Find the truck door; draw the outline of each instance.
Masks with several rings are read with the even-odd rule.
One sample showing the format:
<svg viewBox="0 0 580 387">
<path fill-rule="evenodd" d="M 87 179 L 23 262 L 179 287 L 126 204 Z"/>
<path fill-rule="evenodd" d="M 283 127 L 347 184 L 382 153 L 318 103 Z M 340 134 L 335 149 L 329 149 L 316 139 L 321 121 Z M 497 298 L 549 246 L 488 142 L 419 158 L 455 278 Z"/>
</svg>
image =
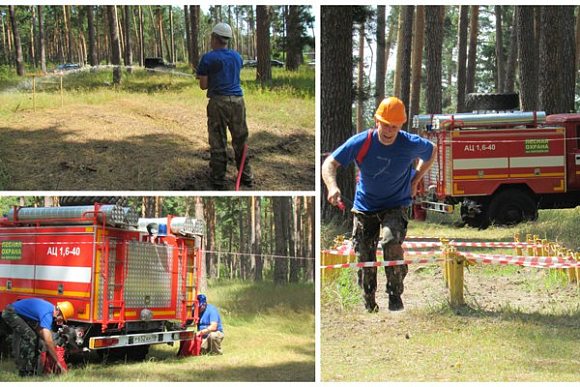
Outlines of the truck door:
<svg viewBox="0 0 580 387">
<path fill-rule="evenodd" d="M 568 190 L 580 189 L 580 124 L 575 124 L 575 130 L 572 134 L 574 138 L 570 139 L 571 143 L 566 147 L 568 151 L 567 159 L 568 173 Z"/>
</svg>

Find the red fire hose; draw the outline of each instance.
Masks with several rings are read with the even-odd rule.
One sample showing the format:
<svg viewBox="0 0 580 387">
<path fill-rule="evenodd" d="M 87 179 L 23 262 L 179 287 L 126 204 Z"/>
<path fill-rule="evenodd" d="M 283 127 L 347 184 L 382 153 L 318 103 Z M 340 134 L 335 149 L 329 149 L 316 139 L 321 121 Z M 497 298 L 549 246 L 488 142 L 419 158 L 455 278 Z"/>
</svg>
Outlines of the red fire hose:
<svg viewBox="0 0 580 387">
<path fill-rule="evenodd" d="M 236 186 L 236 191 L 240 191 L 239 190 L 241 179 L 242 176 L 245 163 L 246 155 L 247 143 L 244 144 L 244 145 L 241 162 L 237 179 Z"/>
</svg>

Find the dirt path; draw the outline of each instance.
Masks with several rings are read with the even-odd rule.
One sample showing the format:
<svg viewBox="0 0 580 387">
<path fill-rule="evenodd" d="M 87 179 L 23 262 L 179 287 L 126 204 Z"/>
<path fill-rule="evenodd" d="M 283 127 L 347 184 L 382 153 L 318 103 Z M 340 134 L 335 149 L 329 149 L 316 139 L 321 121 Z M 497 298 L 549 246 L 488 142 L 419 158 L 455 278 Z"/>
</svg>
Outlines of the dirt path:
<svg viewBox="0 0 580 387">
<path fill-rule="evenodd" d="M 207 136 L 205 101 L 199 108 L 193 109 L 181 101 L 140 95 L 139 97 L 122 96 L 112 102 L 90 105 L 69 105 L 62 109 L 42 109 L 35 112 L 28 110 L 16 113 L 6 122 L 0 122 L 0 183 L 3 190 L 178 190 L 196 191 L 211 190 L 208 178 L 209 146 Z M 248 157 L 257 179 L 252 190 L 261 191 L 314 190 L 315 161 L 314 121 L 311 128 L 294 127 L 282 129 L 274 124 L 267 124 L 248 117 L 250 136 L 248 143 Z M 229 189 L 234 190 L 237 171 L 233 162 L 233 152 L 230 146 L 230 162 L 228 166 L 227 178 L 231 185 Z"/>
</svg>

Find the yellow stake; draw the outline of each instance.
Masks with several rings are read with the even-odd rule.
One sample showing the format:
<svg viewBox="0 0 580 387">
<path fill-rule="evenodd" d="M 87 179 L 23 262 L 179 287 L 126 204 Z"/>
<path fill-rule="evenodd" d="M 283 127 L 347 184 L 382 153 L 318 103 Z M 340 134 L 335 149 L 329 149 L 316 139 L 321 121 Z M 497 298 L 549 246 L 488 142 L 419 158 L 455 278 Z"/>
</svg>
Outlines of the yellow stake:
<svg viewBox="0 0 580 387">
<path fill-rule="evenodd" d="M 463 291 L 464 285 L 464 264 L 465 258 L 453 249 L 450 253 L 452 259 L 450 262 L 450 276 L 452 280 L 450 286 L 450 303 L 452 307 L 456 307 L 464 305 L 464 295 Z"/>
<path fill-rule="evenodd" d="M 520 246 L 516 247 L 516 255 L 521 256 L 523 255 L 523 251 L 522 247 L 518 247 Z M 516 243 L 520 243 L 520 234 L 518 233 L 514 235 L 514 242 Z"/>
</svg>

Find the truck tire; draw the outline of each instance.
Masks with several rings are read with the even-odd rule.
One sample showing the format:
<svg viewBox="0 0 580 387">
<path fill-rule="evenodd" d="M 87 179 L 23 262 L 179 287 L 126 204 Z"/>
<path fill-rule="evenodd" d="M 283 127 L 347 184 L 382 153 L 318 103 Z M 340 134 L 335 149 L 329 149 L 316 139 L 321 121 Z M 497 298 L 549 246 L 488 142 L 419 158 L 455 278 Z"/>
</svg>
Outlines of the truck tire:
<svg viewBox="0 0 580 387">
<path fill-rule="evenodd" d="M 71 206 L 94 205 L 95 203 L 108 204 L 118 204 L 124 207 L 127 203 L 127 197 L 87 197 L 67 196 L 63 196 L 59 198 L 59 202 L 61 206 Z"/>
<path fill-rule="evenodd" d="M 519 93 L 468 93 L 465 98 L 465 110 L 467 111 L 506 110 L 513 110 L 519 108 Z"/>
<path fill-rule="evenodd" d="M 460 206 L 460 210 L 461 218 L 464 224 L 471 227 L 481 229 L 485 229 L 490 226 L 490 221 L 488 215 L 488 205 L 485 201 L 481 200 L 473 199 L 465 199 Z"/>
<path fill-rule="evenodd" d="M 509 188 L 495 194 L 489 206 L 489 216 L 491 220 L 500 225 L 513 225 L 528 221 L 536 220 L 538 216 L 537 202 L 530 193 L 522 189 Z"/>
</svg>

